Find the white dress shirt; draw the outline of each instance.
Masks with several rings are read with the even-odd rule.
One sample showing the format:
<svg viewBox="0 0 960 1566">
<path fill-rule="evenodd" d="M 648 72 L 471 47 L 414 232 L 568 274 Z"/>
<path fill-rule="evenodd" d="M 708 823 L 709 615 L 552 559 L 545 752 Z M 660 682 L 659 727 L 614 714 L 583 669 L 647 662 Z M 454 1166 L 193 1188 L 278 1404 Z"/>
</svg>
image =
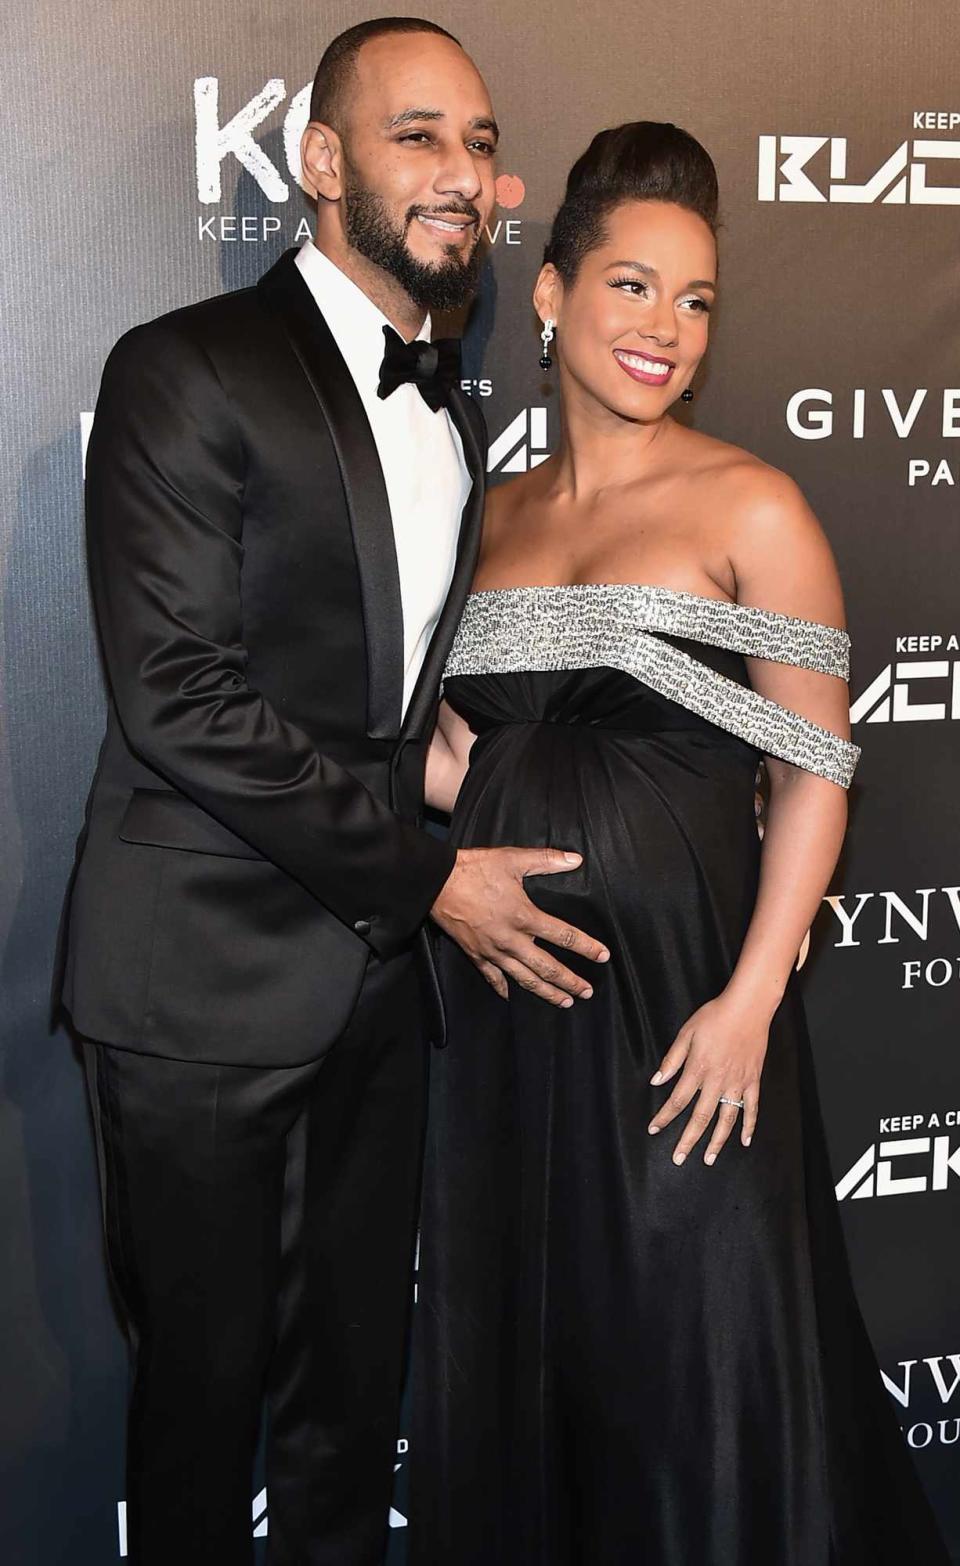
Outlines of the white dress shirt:
<svg viewBox="0 0 960 1566">
<path fill-rule="evenodd" d="M 460 437 L 445 407 L 434 413 L 411 382 L 397 387 L 387 399 L 376 396 L 384 350 L 383 326 L 391 324 L 369 297 L 309 239 L 301 247 L 295 260 L 332 333 L 356 385 L 371 426 L 386 485 L 397 554 L 404 633 L 403 713 L 406 709 L 452 580 L 462 510 L 471 486 Z M 418 337 L 431 338 L 431 321 L 428 314 Z"/>
</svg>

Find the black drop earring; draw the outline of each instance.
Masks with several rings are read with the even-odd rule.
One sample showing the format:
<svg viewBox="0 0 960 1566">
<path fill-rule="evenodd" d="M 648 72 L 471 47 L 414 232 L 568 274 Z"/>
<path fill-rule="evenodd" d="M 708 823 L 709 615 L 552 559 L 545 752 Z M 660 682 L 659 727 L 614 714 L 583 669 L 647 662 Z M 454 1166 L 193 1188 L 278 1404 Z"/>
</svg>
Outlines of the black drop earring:
<svg viewBox="0 0 960 1566">
<path fill-rule="evenodd" d="M 692 401 L 694 397 L 694 393 L 691 387 L 686 387 L 681 393 L 681 400 L 688 402 Z"/>
<path fill-rule="evenodd" d="M 541 332 L 542 352 L 539 361 L 540 367 L 544 370 L 548 370 L 552 365 L 552 359 L 548 351 L 548 347 L 553 338 L 555 330 L 555 322 L 551 319 L 547 319 Z"/>
</svg>

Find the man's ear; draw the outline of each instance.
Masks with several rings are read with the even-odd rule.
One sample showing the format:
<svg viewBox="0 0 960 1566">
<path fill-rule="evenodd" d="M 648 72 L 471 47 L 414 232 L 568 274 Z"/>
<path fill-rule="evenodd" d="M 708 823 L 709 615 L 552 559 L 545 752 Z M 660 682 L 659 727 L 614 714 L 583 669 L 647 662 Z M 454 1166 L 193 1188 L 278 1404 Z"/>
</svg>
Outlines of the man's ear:
<svg viewBox="0 0 960 1566">
<path fill-rule="evenodd" d="M 301 161 L 304 181 L 310 191 L 320 200 L 335 202 L 340 200 L 342 193 L 342 150 L 339 136 L 332 128 L 317 121 L 310 121 L 303 132 L 300 145 Z"/>
</svg>

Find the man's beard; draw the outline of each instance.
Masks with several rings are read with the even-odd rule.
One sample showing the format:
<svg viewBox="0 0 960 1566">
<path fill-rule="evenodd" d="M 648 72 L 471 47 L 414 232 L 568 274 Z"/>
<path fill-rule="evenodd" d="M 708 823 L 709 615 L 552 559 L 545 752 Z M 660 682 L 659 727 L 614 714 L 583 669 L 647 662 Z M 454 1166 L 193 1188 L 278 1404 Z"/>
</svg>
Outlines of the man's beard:
<svg viewBox="0 0 960 1566">
<path fill-rule="evenodd" d="M 382 198 L 347 175 L 345 194 L 345 223 L 347 239 L 351 246 L 390 275 L 416 305 L 425 310 L 445 312 L 457 311 L 467 303 L 475 291 L 482 261 L 481 245 L 477 241 L 467 258 L 450 248 L 445 260 L 432 264 L 417 259 L 406 246 L 405 231 L 394 227 Z M 437 209 L 411 207 L 406 214 L 406 222 L 416 221 L 416 212 L 429 210 L 436 216 L 475 215 L 473 207 Z"/>
</svg>

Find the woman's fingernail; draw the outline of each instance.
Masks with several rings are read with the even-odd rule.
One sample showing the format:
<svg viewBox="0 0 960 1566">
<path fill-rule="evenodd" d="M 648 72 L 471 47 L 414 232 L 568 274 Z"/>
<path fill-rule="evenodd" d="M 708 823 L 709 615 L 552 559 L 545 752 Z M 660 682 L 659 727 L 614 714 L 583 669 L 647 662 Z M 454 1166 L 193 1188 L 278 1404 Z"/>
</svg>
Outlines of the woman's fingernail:
<svg viewBox="0 0 960 1566">
<path fill-rule="evenodd" d="M 659 1084 L 662 1079 L 662 1072 L 658 1070 L 650 1080 L 652 1085 Z"/>
<path fill-rule="evenodd" d="M 602 949 L 598 955 L 596 960 L 601 963 L 609 961 L 610 953 L 608 949 Z"/>
<path fill-rule="evenodd" d="M 681 1165 L 685 1160 L 686 1155 L 683 1152 L 675 1154 L 673 1160 L 677 1165 Z"/>
<path fill-rule="evenodd" d="M 573 997 L 567 996 L 560 1003 L 562 1009 L 568 1009 L 574 1005 Z"/>
<path fill-rule="evenodd" d="M 581 991 L 581 997 L 585 999 L 591 998 L 593 994 L 593 989 L 589 987 Z"/>
<path fill-rule="evenodd" d="M 579 854 L 572 852 L 565 852 L 563 857 L 566 862 L 573 865 L 580 863 L 581 856 Z"/>
<path fill-rule="evenodd" d="M 647 1129 L 649 1134 L 653 1135 L 658 1133 L 661 1128 L 657 1124 L 652 1123 L 649 1124 Z"/>
<path fill-rule="evenodd" d="M 751 1144 L 752 1137 L 749 1135 L 743 1138 L 743 1145 L 746 1147 Z"/>
<path fill-rule="evenodd" d="M 707 1153 L 704 1158 L 704 1162 L 708 1165 L 713 1165 L 717 1156 L 713 1153 Z"/>
</svg>

